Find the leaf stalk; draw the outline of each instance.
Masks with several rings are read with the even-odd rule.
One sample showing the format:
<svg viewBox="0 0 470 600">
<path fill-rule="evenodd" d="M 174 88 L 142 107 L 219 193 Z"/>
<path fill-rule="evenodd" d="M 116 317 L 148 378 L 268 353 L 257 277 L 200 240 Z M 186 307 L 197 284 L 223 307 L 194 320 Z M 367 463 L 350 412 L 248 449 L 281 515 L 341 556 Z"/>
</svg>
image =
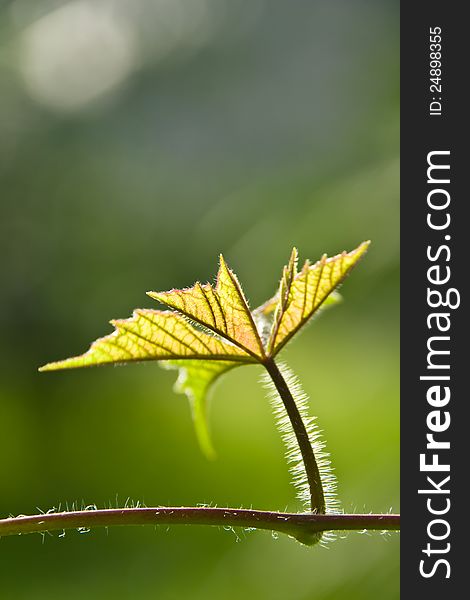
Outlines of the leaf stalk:
<svg viewBox="0 0 470 600">
<path fill-rule="evenodd" d="M 326 508 L 326 503 L 319 470 L 318 466 L 306 427 L 292 394 L 281 372 L 273 359 L 269 358 L 263 363 L 271 378 L 276 388 L 283 403 L 292 426 L 301 454 L 304 465 L 310 492 L 310 504 L 312 513 L 319 515 L 325 514 Z"/>
</svg>

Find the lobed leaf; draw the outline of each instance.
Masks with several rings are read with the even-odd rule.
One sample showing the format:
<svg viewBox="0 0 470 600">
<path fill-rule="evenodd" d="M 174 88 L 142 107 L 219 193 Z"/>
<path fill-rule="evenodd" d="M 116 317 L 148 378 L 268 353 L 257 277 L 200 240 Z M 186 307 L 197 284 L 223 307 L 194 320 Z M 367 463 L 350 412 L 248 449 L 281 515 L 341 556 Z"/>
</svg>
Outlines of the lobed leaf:
<svg viewBox="0 0 470 600">
<path fill-rule="evenodd" d="M 294 247 L 288 264 L 284 268 L 277 293 L 252 313 L 236 276 L 228 267 L 222 256 L 215 286 L 197 283 L 190 288 L 165 292 L 148 292 L 148 295 L 169 307 L 171 311 L 136 309 L 130 319 L 110 321 L 116 327 L 114 332 L 93 342 L 89 350 L 82 355 L 47 364 L 38 370 L 45 371 L 138 361 L 162 361 L 162 367 L 179 369 L 175 390 L 186 395 L 190 401 L 197 435 L 201 447 L 207 456 L 214 455 L 207 422 L 207 402 L 208 394 L 219 377 L 230 369 L 243 364 L 262 363 L 275 356 L 296 332 L 320 309 L 339 300 L 340 296 L 335 290 L 367 249 L 369 242 L 365 242 L 354 250 L 331 258 L 324 257 L 312 266 L 307 260 L 301 271 L 297 271 L 298 253 Z"/>
<path fill-rule="evenodd" d="M 249 354 L 242 349 L 196 328 L 183 317 L 174 312 L 143 309 L 136 309 L 131 319 L 110 321 L 116 328 L 112 334 L 96 340 L 85 354 L 45 365 L 38 370 L 43 371 L 93 366 L 109 363 L 122 363 L 135 361 L 181 359 L 195 359 L 228 360 L 240 362 L 254 362 Z"/>
<path fill-rule="evenodd" d="M 192 287 L 180 290 L 176 289 L 166 292 L 148 292 L 149 296 L 163 303 L 229 341 L 258 359 L 265 357 L 264 348 L 258 331 L 241 287 L 235 274 L 229 269 L 221 254 L 217 282 L 215 288 L 210 283 L 202 285 L 198 282 Z"/>
<path fill-rule="evenodd" d="M 337 302 L 338 297 L 332 294 L 367 250 L 370 242 L 363 242 L 358 248 L 348 253 L 343 253 L 330 258 L 325 255 L 313 265 L 306 261 L 301 271 L 297 274 L 297 256 L 295 248 L 288 265 L 284 269 L 276 299 L 272 326 L 266 348 L 268 356 L 275 356 L 289 340 L 325 303 Z M 268 301 L 261 309 L 265 312 L 272 311 L 272 301 Z"/>
</svg>

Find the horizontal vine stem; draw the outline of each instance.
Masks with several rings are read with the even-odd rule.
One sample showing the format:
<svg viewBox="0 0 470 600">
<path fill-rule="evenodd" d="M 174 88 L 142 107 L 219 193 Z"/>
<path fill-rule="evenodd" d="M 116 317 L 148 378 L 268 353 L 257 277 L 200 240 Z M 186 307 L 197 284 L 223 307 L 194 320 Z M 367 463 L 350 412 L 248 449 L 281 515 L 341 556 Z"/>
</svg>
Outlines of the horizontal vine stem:
<svg viewBox="0 0 470 600">
<path fill-rule="evenodd" d="M 318 532 L 337 530 L 365 530 L 394 531 L 400 529 L 400 515 L 392 514 L 339 514 L 317 515 L 309 513 L 285 513 L 244 509 L 197 507 L 156 507 L 147 508 L 99 509 L 51 513 L 28 516 L 22 515 L 0 520 L 0 537 L 70 529 L 132 525 L 205 525 L 264 529 L 286 534 L 296 538 L 303 543 L 309 544 L 310 536 Z"/>
</svg>

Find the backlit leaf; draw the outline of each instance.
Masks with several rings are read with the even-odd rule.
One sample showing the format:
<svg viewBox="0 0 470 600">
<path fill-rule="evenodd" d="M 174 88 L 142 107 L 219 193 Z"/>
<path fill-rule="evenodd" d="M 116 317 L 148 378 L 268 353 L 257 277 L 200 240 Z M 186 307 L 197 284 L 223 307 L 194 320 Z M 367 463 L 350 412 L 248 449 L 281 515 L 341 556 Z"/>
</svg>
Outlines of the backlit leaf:
<svg viewBox="0 0 470 600">
<path fill-rule="evenodd" d="M 178 369 L 179 373 L 174 388 L 175 392 L 186 394 L 190 402 L 196 433 L 202 452 L 209 458 L 215 458 L 215 452 L 212 443 L 208 425 L 207 405 L 212 387 L 221 375 L 240 364 L 233 361 L 190 360 L 186 361 L 169 361 L 161 365 L 167 368 Z"/>
<path fill-rule="evenodd" d="M 134 361 L 180 359 L 198 359 L 229 360 L 241 362 L 254 362 L 248 353 L 240 348 L 226 342 L 218 337 L 210 335 L 196 328 L 183 317 L 174 312 L 143 309 L 136 309 L 131 319 L 110 321 L 116 328 L 113 333 L 94 342 L 86 354 L 57 362 L 49 363 L 39 369 L 43 371 L 91 366 L 109 363 L 121 363 Z"/>
<path fill-rule="evenodd" d="M 267 345 L 267 356 L 275 356 L 294 334 L 330 299 L 329 302 L 336 301 L 336 297 L 331 294 L 343 281 L 350 271 L 367 250 L 370 242 L 364 242 L 357 248 L 349 253 L 343 253 L 330 258 L 325 255 L 313 265 L 306 261 L 299 274 L 296 269 L 296 251 L 292 253 L 288 266 L 284 270 L 276 298 L 277 302 L 274 312 L 272 327 Z M 272 310 L 272 305 L 268 302 L 262 310 Z"/>
<path fill-rule="evenodd" d="M 188 397 L 191 403 L 195 426 L 200 445 L 208 457 L 214 454 L 207 423 L 207 395 L 213 385 L 222 374 L 237 366 L 252 363 L 262 363 L 274 357 L 294 334 L 321 308 L 338 301 L 340 296 L 334 291 L 365 252 L 369 243 L 364 241 L 356 250 L 329 258 L 325 256 L 312 266 L 307 260 L 300 272 L 297 271 L 298 254 L 294 247 L 288 264 L 284 268 L 277 293 L 252 313 L 236 276 L 229 268 L 221 255 L 216 285 L 196 283 L 193 287 L 165 292 L 147 292 L 150 296 L 169 307 L 170 311 L 136 309 L 130 319 L 110 321 L 115 327 L 115 332 L 96 340 L 85 354 L 42 366 L 39 371 L 45 371 L 138 361 L 162 361 L 162 366 L 179 369 L 179 374 L 175 389 Z"/>
<path fill-rule="evenodd" d="M 220 256 L 220 265 L 215 288 L 210 283 L 202 285 L 198 282 L 192 287 L 180 290 L 176 289 L 166 292 L 148 292 L 149 296 L 174 309 L 207 328 L 258 358 L 264 358 L 264 349 L 246 299 L 236 276 L 227 266 L 222 256 Z"/>
</svg>

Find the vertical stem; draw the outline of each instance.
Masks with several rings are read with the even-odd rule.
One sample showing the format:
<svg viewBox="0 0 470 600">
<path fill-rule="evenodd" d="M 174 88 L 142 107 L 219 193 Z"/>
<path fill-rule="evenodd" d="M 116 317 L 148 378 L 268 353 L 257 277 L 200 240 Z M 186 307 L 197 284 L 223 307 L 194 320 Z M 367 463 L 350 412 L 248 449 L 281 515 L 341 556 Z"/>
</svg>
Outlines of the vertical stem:
<svg viewBox="0 0 470 600">
<path fill-rule="evenodd" d="M 311 511 L 320 514 L 324 514 L 326 509 L 325 501 L 321 479 L 318 467 L 306 427 L 290 390 L 278 367 L 271 357 L 263 363 L 269 374 L 281 398 L 292 426 L 301 454 L 310 490 Z"/>
</svg>

